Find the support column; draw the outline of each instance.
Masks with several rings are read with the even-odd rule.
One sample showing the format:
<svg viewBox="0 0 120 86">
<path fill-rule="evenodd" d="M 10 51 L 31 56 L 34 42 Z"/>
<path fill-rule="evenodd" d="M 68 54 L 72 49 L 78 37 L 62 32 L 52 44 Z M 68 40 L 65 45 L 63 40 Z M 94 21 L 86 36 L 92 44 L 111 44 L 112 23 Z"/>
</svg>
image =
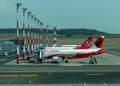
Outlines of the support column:
<svg viewBox="0 0 120 86">
<path fill-rule="evenodd" d="M 56 27 L 54 27 L 54 32 L 53 30 L 54 35 L 53 40 L 54 40 L 53 45 L 53 47 L 56 47 L 57 43 L 57 38 Z"/>
<path fill-rule="evenodd" d="M 25 49 L 25 12 L 27 9 L 28 8 L 23 8 L 23 58 L 21 59 L 26 60 Z"/>
<path fill-rule="evenodd" d="M 30 25 L 29 21 L 30 23 L 30 14 L 33 12 L 28 12 L 28 39 L 27 43 L 28 41 L 27 46 L 27 50 L 28 48 L 27 53 L 27 54 L 29 58 L 31 54 L 30 51 L 30 43 L 31 45 L 30 40 L 31 40 L 30 37 L 30 28 L 29 23 Z"/>
<path fill-rule="evenodd" d="M 17 32 L 16 35 L 17 33 L 16 38 L 16 43 L 17 51 L 16 60 L 16 64 L 20 64 L 20 55 L 19 42 L 19 27 L 18 14 L 19 7 L 23 4 L 19 3 L 16 3 L 16 28 Z"/>
</svg>

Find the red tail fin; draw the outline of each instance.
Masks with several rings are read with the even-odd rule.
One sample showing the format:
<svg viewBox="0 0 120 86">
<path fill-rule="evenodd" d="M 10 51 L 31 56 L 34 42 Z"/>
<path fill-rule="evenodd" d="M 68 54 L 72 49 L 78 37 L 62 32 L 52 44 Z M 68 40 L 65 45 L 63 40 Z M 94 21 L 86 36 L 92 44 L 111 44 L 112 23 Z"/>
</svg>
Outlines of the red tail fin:
<svg viewBox="0 0 120 86">
<path fill-rule="evenodd" d="M 86 40 L 82 43 L 81 47 L 90 47 L 90 46 L 92 42 L 92 36 L 89 36 L 87 40 Z"/>
<path fill-rule="evenodd" d="M 78 46 L 73 49 L 86 49 L 90 48 L 90 46 L 92 42 L 92 36 L 89 36 L 88 39 L 83 42 L 81 46 L 78 45 Z"/>
<path fill-rule="evenodd" d="M 97 48 L 102 48 L 102 45 L 104 40 L 104 36 L 100 36 L 94 43 Z"/>
</svg>

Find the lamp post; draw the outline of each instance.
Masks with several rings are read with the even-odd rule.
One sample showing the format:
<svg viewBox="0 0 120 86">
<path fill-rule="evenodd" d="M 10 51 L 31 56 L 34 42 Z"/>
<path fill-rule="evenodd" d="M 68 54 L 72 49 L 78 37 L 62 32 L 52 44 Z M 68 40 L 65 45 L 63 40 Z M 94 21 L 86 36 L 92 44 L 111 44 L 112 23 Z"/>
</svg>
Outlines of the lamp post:
<svg viewBox="0 0 120 86">
<path fill-rule="evenodd" d="M 35 25 L 37 18 L 35 16 L 34 21 L 34 50 L 36 50 L 36 32 L 37 34 L 36 29 L 36 25 Z"/>
<path fill-rule="evenodd" d="M 28 39 L 27 43 L 28 41 L 27 46 L 27 50 L 28 48 L 27 53 L 28 57 L 30 57 L 30 53 L 31 55 L 30 50 L 30 25 L 29 27 L 30 21 L 30 16 L 32 12 L 28 12 Z"/>
<path fill-rule="evenodd" d="M 26 60 L 25 51 L 25 13 L 27 9 L 28 8 L 23 8 L 23 60 Z"/>
<path fill-rule="evenodd" d="M 16 43 L 17 51 L 16 60 L 16 64 L 20 64 L 20 54 L 19 41 L 19 23 L 18 19 L 19 7 L 23 4 L 19 3 L 16 3 L 16 31 L 17 29 L 16 38 Z"/>
<path fill-rule="evenodd" d="M 53 47 L 56 47 L 57 43 L 57 38 L 56 27 L 54 27 L 53 34 L 54 37 L 53 38 L 54 43 L 53 41 Z"/>
<path fill-rule="evenodd" d="M 34 51 L 33 46 L 34 42 L 33 33 L 33 27 L 32 22 L 33 24 L 34 15 L 31 15 L 31 50 L 32 52 L 31 53 L 35 52 Z"/>
<path fill-rule="evenodd" d="M 43 46 L 43 22 L 40 22 L 40 47 L 42 50 Z"/>
<path fill-rule="evenodd" d="M 48 47 L 48 29 L 49 25 L 47 25 L 46 28 L 46 47 Z"/>
<path fill-rule="evenodd" d="M 39 21 L 41 20 L 37 20 L 37 48 L 38 50 L 40 46 L 39 45 L 39 35 L 40 37 L 39 30 Z"/>
</svg>

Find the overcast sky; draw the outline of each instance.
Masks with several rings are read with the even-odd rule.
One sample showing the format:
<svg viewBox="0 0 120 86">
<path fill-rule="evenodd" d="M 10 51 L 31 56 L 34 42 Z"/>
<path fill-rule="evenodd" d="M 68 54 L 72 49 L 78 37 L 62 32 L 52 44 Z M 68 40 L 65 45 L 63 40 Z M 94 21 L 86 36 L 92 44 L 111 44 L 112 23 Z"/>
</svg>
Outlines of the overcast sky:
<svg viewBox="0 0 120 86">
<path fill-rule="evenodd" d="M 16 26 L 16 2 L 20 2 L 23 4 L 20 9 L 19 13 L 22 13 L 22 9 L 23 7 L 28 8 L 28 10 L 33 12 L 32 14 L 34 15 L 43 22 L 45 27 L 47 24 L 51 26 L 49 27 L 52 28 L 52 26 L 56 26 L 58 29 L 65 28 L 87 28 L 94 29 L 111 33 L 120 33 L 120 0 L 0 0 L 0 28 L 15 28 Z M 22 14 L 20 14 L 21 16 L 20 18 L 22 19 Z"/>
</svg>

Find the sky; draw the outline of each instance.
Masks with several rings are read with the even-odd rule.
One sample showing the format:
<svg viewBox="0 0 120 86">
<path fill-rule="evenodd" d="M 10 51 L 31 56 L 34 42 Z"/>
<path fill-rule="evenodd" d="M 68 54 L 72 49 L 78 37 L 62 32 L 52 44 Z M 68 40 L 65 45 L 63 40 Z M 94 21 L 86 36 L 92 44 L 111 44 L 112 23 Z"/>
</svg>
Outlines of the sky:
<svg viewBox="0 0 120 86">
<path fill-rule="evenodd" d="M 44 23 L 44 28 L 47 24 L 51 30 L 53 26 L 57 27 L 57 29 L 66 28 L 83 28 L 94 29 L 110 33 L 120 34 L 120 0 L 0 0 L 0 28 L 15 28 L 16 26 L 16 3 L 18 2 L 22 3 L 22 5 L 19 9 L 19 20 L 21 23 L 23 18 L 22 13 L 22 8 L 28 8 L 28 11 L 31 11 L 33 15 L 35 15 L 40 21 Z M 22 27 L 22 26 L 23 25 L 19 26 Z M 27 16 L 27 12 L 26 15 Z M 25 18 L 27 19 L 27 17 Z M 27 22 L 27 20 L 25 21 Z"/>
</svg>

